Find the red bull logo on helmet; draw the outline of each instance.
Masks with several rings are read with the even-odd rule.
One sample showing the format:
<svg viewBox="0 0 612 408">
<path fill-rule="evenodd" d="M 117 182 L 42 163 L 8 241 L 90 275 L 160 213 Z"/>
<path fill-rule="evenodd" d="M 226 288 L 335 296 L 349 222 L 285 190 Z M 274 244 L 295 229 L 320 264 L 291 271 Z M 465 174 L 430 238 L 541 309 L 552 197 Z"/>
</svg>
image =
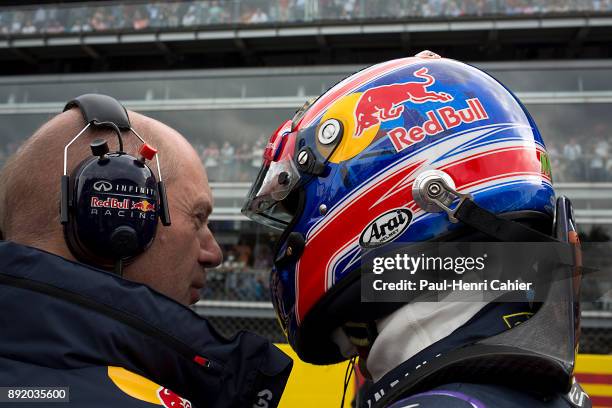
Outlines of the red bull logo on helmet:
<svg viewBox="0 0 612 408">
<path fill-rule="evenodd" d="M 490 118 L 489 117 L 484 107 L 478 98 L 473 98 L 466 101 L 467 107 L 458 110 L 451 106 L 446 106 L 435 110 L 431 110 L 426 113 L 428 119 L 421 125 L 414 126 L 409 129 L 401 127 L 397 127 L 388 132 L 387 135 L 398 153 L 412 145 L 421 141 L 427 136 L 433 136 L 456 127 L 462 124 L 476 122 Z"/>
<path fill-rule="evenodd" d="M 356 123 L 355 137 L 359 137 L 364 131 L 385 121 L 399 118 L 404 109 L 403 104 L 407 102 L 417 103 L 419 104 L 432 101 L 441 103 L 452 101 L 453 97 L 447 93 L 428 90 L 436 81 L 434 77 L 428 73 L 428 67 L 423 67 L 414 72 L 414 76 L 425 81 L 414 81 L 403 83 L 397 83 L 370 88 L 361 95 L 354 112 Z"/>
</svg>

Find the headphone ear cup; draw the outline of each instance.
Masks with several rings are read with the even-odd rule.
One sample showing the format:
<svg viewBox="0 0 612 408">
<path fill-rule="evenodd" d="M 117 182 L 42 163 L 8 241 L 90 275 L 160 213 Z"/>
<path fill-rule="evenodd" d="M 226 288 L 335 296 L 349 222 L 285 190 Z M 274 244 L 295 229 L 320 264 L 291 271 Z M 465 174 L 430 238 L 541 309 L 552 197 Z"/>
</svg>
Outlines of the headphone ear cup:
<svg viewBox="0 0 612 408">
<path fill-rule="evenodd" d="M 111 271 L 119 259 L 127 264 L 151 245 L 155 238 L 159 216 L 159 194 L 155 177 L 150 168 L 132 156 L 120 152 L 105 155 L 103 159 L 96 157 L 85 159 L 70 176 L 71 185 L 70 192 L 71 196 L 68 221 L 65 225 L 64 231 L 67 244 L 72 253 L 79 261 Z"/>
<path fill-rule="evenodd" d="M 136 255 L 140 248 L 138 236 L 134 228 L 125 225 L 117 228 L 113 231 L 110 237 L 110 241 L 111 251 L 116 254 L 117 259 L 123 259 L 130 258 Z"/>
</svg>

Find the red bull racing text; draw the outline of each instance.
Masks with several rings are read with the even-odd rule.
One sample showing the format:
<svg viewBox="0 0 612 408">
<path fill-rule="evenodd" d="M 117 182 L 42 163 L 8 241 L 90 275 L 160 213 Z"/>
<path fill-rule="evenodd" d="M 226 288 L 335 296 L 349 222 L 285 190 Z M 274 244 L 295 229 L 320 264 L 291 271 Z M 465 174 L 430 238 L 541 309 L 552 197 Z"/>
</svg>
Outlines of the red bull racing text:
<svg viewBox="0 0 612 408">
<path fill-rule="evenodd" d="M 150 201 L 147 200 L 133 201 L 129 199 L 120 199 L 112 197 L 104 199 L 95 196 L 91 197 L 90 206 L 90 214 L 92 215 L 115 216 L 140 219 L 154 219 L 156 216 L 155 211 L 156 205 Z"/>
</svg>

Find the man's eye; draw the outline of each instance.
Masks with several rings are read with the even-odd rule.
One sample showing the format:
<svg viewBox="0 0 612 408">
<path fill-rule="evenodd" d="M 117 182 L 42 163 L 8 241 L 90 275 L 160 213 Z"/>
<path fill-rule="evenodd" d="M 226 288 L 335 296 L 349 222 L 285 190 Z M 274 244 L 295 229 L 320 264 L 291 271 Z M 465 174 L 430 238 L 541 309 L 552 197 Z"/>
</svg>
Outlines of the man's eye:
<svg viewBox="0 0 612 408">
<path fill-rule="evenodd" d="M 196 214 L 195 219 L 196 217 L 196 223 L 198 227 L 202 227 L 202 226 L 206 225 L 207 221 L 208 221 L 208 217 L 207 215 L 203 213 L 198 213 L 200 214 Z"/>
</svg>

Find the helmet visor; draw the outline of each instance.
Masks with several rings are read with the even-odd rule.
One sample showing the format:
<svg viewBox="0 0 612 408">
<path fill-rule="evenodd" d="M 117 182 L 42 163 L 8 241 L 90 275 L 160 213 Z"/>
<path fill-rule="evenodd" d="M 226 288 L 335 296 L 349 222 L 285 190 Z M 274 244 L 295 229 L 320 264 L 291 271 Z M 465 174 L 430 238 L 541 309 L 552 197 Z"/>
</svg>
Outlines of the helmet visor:
<svg viewBox="0 0 612 408">
<path fill-rule="evenodd" d="M 293 160 L 296 142 L 296 132 L 291 132 L 291 121 L 287 121 L 271 136 L 263 155 L 263 164 L 242 209 L 242 213 L 253 220 L 283 231 L 289 224 L 294 216 L 292 209 L 284 201 L 299 182 L 300 174 Z"/>
</svg>

